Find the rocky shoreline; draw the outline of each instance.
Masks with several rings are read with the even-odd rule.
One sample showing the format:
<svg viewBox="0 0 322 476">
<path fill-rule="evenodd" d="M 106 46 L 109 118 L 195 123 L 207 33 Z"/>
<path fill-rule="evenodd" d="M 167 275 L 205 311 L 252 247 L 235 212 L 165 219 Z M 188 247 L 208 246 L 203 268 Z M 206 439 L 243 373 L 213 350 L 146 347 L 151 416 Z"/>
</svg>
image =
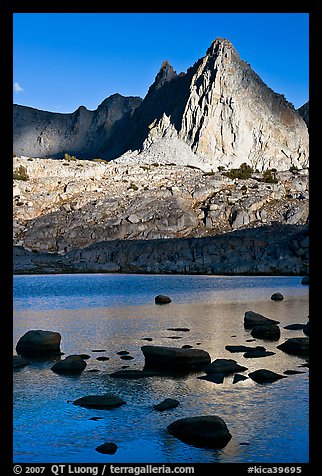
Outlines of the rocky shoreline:
<svg viewBox="0 0 322 476">
<path fill-rule="evenodd" d="M 309 233 L 308 226 L 294 225 L 272 225 L 255 228 L 239 230 L 210 237 L 154 240 L 114 240 L 96 243 L 84 248 L 72 250 L 64 255 L 56 253 L 30 252 L 22 247 L 14 247 L 13 264 L 14 274 L 94 273 L 133 273 L 166 274 L 263 275 L 307 275 L 309 266 Z"/>
</svg>

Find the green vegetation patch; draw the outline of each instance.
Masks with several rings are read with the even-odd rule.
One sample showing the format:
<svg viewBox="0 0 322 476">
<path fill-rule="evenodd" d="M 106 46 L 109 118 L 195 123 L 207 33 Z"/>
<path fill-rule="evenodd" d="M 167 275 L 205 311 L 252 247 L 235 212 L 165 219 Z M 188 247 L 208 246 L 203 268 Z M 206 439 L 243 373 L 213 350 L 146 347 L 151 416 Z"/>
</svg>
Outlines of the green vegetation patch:
<svg viewBox="0 0 322 476">
<path fill-rule="evenodd" d="M 278 183 L 278 178 L 277 180 L 276 174 L 277 170 L 275 169 L 268 169 L 263 172 L 263 176 L 261 180 L 262 182 L 275 184 Z"/>
<path fill-rule="evenodd" d="M 223 172 L 223 175 L 228 177 L 232 179 L 236 178 L 241 179 L 249 179 L 254 172 L 254 169 L 249 165 L 243 162 L 239 168 L 234 168 L 226 172 Z"/>
<path fill-rule="evenodd" d="M 29 180 L 29 175 L 28 175 L 26 167 L 25 167 L 21 165 L 13 172 L 13 179 L 16 180 L 20 180 L 25 181 Z"/>
<path fill-rule="evenodd" d="M 77 160 L 76 156 L 70 155 L 67 153 L 64 154 L 64 159 L 69 162 L 70 161 L 75 161 Z"/>
</svg>

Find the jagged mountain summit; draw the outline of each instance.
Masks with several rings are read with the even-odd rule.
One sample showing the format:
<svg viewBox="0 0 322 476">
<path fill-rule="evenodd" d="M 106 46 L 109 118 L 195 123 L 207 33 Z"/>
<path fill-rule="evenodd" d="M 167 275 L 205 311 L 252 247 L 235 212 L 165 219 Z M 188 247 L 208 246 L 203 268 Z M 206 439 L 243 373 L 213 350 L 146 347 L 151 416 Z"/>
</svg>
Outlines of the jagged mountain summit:
<svg viewBox="0 0 322 476">
<path fill-rule="evenodd" d="M 245 61 L 241 60 L 233 45 L 227 39 L 217 38 L 211 45 L 206 54 L 184 73 L 177 74 L 168 61 L 164 61 L 143 102 L 138 98 L 124 98 L 117 94 L 106 100 L 108 102 L 117 95 L 119 107 L 114 115 L 97 119 L 99 108 L 91 114 L 88 110 L 76 111 L 64 120 L 57 113 L 47 113 L 16 105 L 14 111 L 14 154 L 48 157 L 62 156 L 64 152 L 74 153 L 81 158 L 88 158 L 97 155 L 108 160 L 117 159 L 122 162 L 155 161 L 197 165 L 216 170 L 218 166 L 237 167 L 245 162 L 260 170 L 271 168 L 286 170 L 293 166 L 300 168 L 308 167 L 308 130 L 304 120 L 291 104 L 281 95 L 276 93 L 266 85 Z"/>
</svg>

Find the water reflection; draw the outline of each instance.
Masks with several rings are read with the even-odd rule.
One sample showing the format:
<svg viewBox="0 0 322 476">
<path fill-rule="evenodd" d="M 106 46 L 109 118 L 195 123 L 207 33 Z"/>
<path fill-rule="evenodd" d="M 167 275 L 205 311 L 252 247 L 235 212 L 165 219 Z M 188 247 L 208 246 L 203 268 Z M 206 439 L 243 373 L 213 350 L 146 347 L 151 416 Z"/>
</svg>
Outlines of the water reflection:
<svg viewBox="0 0 322 476">
<path fill-rule="evenodd" d="M 87 307 L 67 309 L 35 310 L 28 307 L 15 312 L 14 329 L 14 345 L 23 333 L 31 329 L 57 330 L 62 336 L 61 348 L 66 354 L 85 353 L 90 355 L 85 372 L 78 376 L 62 376 L 51 372 L 52 362 L 34 361 L 14 374 L 14 429 L 15 461 L 20 462 L 277 462 L 307 462 L 308 455 L 308 368 L 300 368 L 305 373 L 291 376 L 269 385 L 258 385 L 250 379 L 232 385 L 232 377 L 226 377 L 221 385 L 197 379 L 202 371 L 180 376 L 160 376 L 134 380 L 114 379 L 108 375 L 127 364 L 130 369 L 142 369 L 145 361 L 140 347 L 148 343 L 142 337 L 152 337 L 152 345 L 180 346 L 187 344 L 208 351 L 213 361 L 217 358 L 231 358 L 248 368 L 244 375 L 259 368 L 266 368 L 278 373 L 291 369 L 296 370 L 305 360 L 283 352 L 275 347 L 289 337 L 302 337 L 304 332 L 282 329 L 285 324 L 306 323 L 308 314 L 308 290 L 289 287 L 283 302 L 270 301 L 271 289 L 262 289 L 260 298 L 253 288 L 243 292 L 241 297 L 232 301 L 230 290 L 226 300 L 182 304 L 172 303 L 166 306 L 144 305 L 116 307 Z M 166 426 L 176 419 L 194 415 L 205 415 L 217 414 L 224 419 L 233 437 L 226 447 L 220 450 L 196 448 L 179 441 L 166 432 Z M 244 313 L 248 309 L 280 321 L 281 336 L 278 342 L 265 342 L 259 339 L 249 344 L 250 331 L 245 330 L 243 324 Z M 116 393 L 128 403 L 112 411 L 90 410 L 74 406 L 72 402 L 81 396 L 107 392 Z M 275 355 L 256 359 L 245 359 L 242 353 L 229 353 L 224 346 L 237 344 L 252 345 L 263 345 Z M 153 405 L 169 397 L 178 399 L 180 404 L 177 408 L 161 413 L 154 410 Z M 113 441 L 120 447 L 115 455 L 100 455 L 94 448 L 106 441 Z M 125 362 L 115 353 L 121 350 L 128 350 L 135 360 Z M 167 327 L 188 327 L 190 332 L 168 332 Z M 98 355 L 110 356 L 109 361 L 96 361 Z M 183 336 L 177 340 L 167 339 L 170 334 Z M 102 353 L 93 353 L 92 349 L 107 349 Z M 88 371 L 93 369 L 100 369 L 96 374 Z M 95 421 L 90 417 L 99 417 L 103 419 Z M 250 445 L 239 445 L 245 441 Z"/>
</svg>

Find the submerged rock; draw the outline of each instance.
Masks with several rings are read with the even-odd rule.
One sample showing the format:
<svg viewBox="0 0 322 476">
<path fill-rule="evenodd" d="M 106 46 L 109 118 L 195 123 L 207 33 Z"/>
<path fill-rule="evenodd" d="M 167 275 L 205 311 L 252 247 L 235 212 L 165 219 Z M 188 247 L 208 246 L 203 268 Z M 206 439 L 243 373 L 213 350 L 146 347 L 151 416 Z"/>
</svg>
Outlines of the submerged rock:
<svg viewBox="0 0 322 476">
<path fill-rule="evenodd" d="M 309 276 L 304 276 L 301 281 L 301 284 L 305 285 L 309 285 Z"/>
<path fill-rule="evenodd" d="M 111 442 L 108 442 L 101 445 L 96 448 L 96 451 L 103 454 L 115 454 L 118 448 L 118 447 L 115 443 Z"/>
<path fill-rule="evenodd" d="M 116 395 L 112 394 L 104 394 L 102 395 L 91 395 L 79 398 L 72 403 L 76 405 L 87 408 L 106 410 L 118 407 L 127 403 L 122 399 Z"/>
<path fill-rule="evenodd" d="M 114 378 L 133 379 L 149 377 L 158 376 L 159 372 L 154 371 L 150 370 L 132 370 L 122 369 L 109 374 L 109 376 Z"/>
<path fill-rule="evenodd" d="M 276 301 L 280 301 L 284 299 L 284 297 L 281 293 L 277 292 L 275 293 L 271 296 L 271 300 Z"/>
<path fill-rule="evenodd" d="M 180 403 L 179 401 L 175 399 L 168 398 L 157 404 L 153 406 L 154 409 L 159 411 L 163 411 L 177 407 Z"/>
<path fill-rule="evenodd" d="M 22 368 L 28 365 L 29 363 L 30 362 L 26 359 L 20 356 L 13 356 L 13 369 Z"/>
<path fill-rule="evenodd" d="M 188 332 L 191 330 L 188 328 L 181 327 L 177 327 L 175 328 L 167 328 L 167 330 L 172 331 Z"/>
<path fill-rule="evenodd" d="M 302 374 L 305 372 L 293 370 L 287 370 L 283 372 L 283 374 L 287 375 L 291 375 Z"/>
<path fill-rule="evenodd" d="M 280 328 L 275 324 L 270 324 L 268 325 L 259 325 L 252 328 L 251 334 L 253 337 L 262 339 L 272 341 L 278 340 L 280 337 Z"/>
<path fill-rule="evenodd" d="M 227 375 L 238 372 L 247 370 L 247 368 L 238 364 L 235 360 L 231 359 L 217 359 L 211 363 L 204 368 L 204 369 L 207 374 L 220 373 Z"/>
<path fill-rule="evenodd" d="M 264 350 L 253 349 L 253 350 L 245 352 L 243 355 L 244 358 L 259 358 L 275 355 L 275 352 Z"/>
<path fill-rule="evenodd" d="M 140 347 L 145 357 L 145 368 L 164 368 L 171 371 L 174 368 L 187 369 L 204 367 L 205 365 L 209 364 L 211 360 L 208 352 L 198 349 L 188 349 L 157 346 L 146 346 Z"/>
<path fill-rule="evenodd" d="M 80 373 L 85 369 L 87 364 L 86 363 L 79 355 L 70 355 L 64 359 L 55 363 L 51 368 L 52 371 L 59 374 L 76 374 Z"/>
<path fill-rule="evenodd" d="M 258 313 L 251 311 L 247 311 L 245 312 L 244 321 L 244 327 L 247 329 L 251 329 L 256 326 L 262 325 L 275 324 L 279 324 L 279 321 L 268 318 Z"/>
<path fill-rule="evenodd" d="M 170 298 L 171 297 L 169 297 L 165 295 L 159 295 L 155 297 L 155 304 L 165 304 L 170 303 L 172 302 Z"/>
<path fill-rule="evenodd" d="M 21 337 L 17 343 L 16 348 L 17 354 L 22 355 L 24 354 L 29 355 L 34 355 L 56 353 L 60 353 L 60 348 L 61 336 L 58 332 L 41 330 L 30 330 Z"/>
<path fill-rule="evenodd" d="M 232 437 L 223 419 L 218 416 L 198 416 L 194 417 L 183 418 L 175 421 L 168 426 L 167 429 L 169 433 L 186 443 L 189 443 L 200 447 L 223 448 L 229 442 Z"/>
<path fill-rule="evenodd" d="M 225 375 L 226 374 L 222 373 L 217 372 L 215 373 L 208 374 L 204 376 L 199 376 L 198 379 L 203 380 L 209 381 L 213 383 L 219 384 L 223 383 Z"/>
<path fill-rule="evenodd" d="M 240 374 L 235 374 L 233 378 L 233 382 L 232 383 L 234 384 L 240 382 L 238 381 L 243 381 L 248 379 L 248 377 Z"/>
<path fill-rule="evenodd" d="M 253 351 L 257 350 L 258 351 L 263 351 L 267 350 L 262 346 L 258 346 L 254 347 L 242 345 L 227 345 L 226 344 L 225 349 L 232 353 L 235 353 Z M 256 339 L 250 339 L 253 341 Z"/>
<path fill-rule="evenodd" d="M 289 354 L 298 356 L 302 357 L 306 357 L 309 353 L 309 337 L 302 337 L 298 338 L 291 338 L 287 340 L 283 343 L 276 347 L 279 349 Z"/>
<path fill-rule="evenodd" d="M 308 336 L 309 336 L 310 330 L 309 321 L 303 328 L 303 333 Z"/>
<path fill-rule="evenodd" d="M 305 326 L 305 324 L 301 324 L 295 323 L 293 324 L 287 325 L 283 327 L 284 329 L 291 330 L 303 330 Z"/>
<path fill-rule="evenodd" d="M 286 378 L 285 375 L 281 375 L 266 369 L 260 369 L 253 372 L 249 373 L 249 377 L 253 380 L 258 383 L 269 383 L 284 378 Z"/>
</svg>

